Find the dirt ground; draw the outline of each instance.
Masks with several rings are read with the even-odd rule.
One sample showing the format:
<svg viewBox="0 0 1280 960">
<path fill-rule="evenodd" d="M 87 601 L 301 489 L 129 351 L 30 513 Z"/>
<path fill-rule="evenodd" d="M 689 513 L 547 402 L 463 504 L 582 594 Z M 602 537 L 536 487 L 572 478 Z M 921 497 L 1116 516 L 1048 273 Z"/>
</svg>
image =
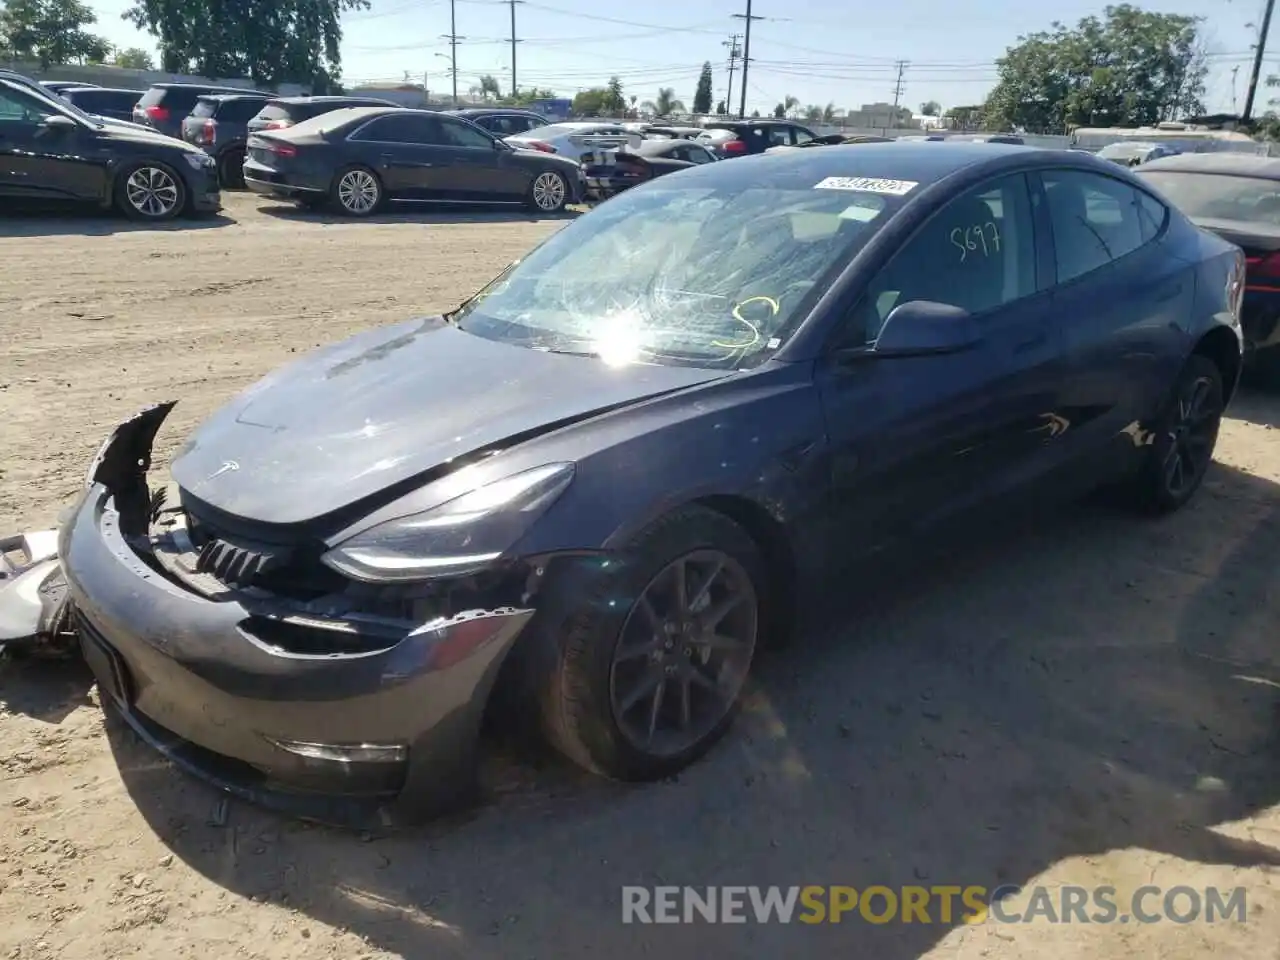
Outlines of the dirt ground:
<svg viewBox="0 0 1280 960">
<path fill-rule="evenodd" d="M 1250 392 L 1238 398 L 1203 494 L 1180 516 L 1151 523 L 1096 506 L 1079 506 L 949 557 L 927 554 L 856 584 L 847 617 L 764 661 L 742 720 L 721 748 L 673 782 L 630 788 L 594 782 L 551 758 L 486 755 L 486 799 L 471 815 L 394 837 L 356 836 L 286 821 L 217 795 L 168 768 L 100 710 L 84 669 L 60 664 L 0 663 L 0 957 L 68 960 L 207 955 L 275 960 L 338 957 L 569 959 L 755 957 L 979 958 L 1280 958 L 1280 441 L 1280 395 Z M 151 401 L 181 398 L 162 439 L 165 454 L 198 419 L 290 355 L 370 325 L 449 307 L 562 222 L 483 213 L 389 215 L 370 222 L 339 222 L 231 195 L 225 217 L 156 231 L 104 217 L 0 217 L 0 533 L 52 524 L 109 427 Z M 1114 885 L 1121 907 L 1140 885 L 1246 888 L 1247 922 L 999 925 L 911 924 L 623 926 L 621 885 Z"/>
</svg>

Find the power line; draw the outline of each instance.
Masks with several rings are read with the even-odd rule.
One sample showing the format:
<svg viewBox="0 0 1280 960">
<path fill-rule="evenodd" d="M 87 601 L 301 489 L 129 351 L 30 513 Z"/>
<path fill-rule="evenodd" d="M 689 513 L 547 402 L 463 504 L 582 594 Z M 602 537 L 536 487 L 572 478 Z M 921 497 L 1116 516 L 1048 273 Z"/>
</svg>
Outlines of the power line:
<svg viewBox="0 0 1280 960">
<path fill-rule="evenodd" d="M 742 83 L 740 101 L 739 117 L 744 119 L 746 111 L 746 98 L 748 78 L 748 69 L 750 61 L 750 47 L 751 25 L 753 21 L 766 19 L 763 16 L 752 16 L 752 0 L 746 0 L 746 9 L 744 14 L 732 14 L 733 18 L 744 20 L 744 42 L 742 58 Z"/>
</svg>

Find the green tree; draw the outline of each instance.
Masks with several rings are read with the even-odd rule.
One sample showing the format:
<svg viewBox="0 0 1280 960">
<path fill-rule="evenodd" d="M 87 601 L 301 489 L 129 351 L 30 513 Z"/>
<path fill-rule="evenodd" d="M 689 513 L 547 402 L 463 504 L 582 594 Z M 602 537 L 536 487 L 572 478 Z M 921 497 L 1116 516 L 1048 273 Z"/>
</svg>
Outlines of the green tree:
<svg viewBox="0 0 1280 960">
<path fill-rule="evenodd" d="M 925 116 L 932 117 L 939 117 L 942 113 L 942 109 L 940 104 L 936 101 L 931 100 L 925 102 L 920 105 L 920 113 Z"/>
<path fill-rule="evenodd" d="M 832 124 L 836 121 L 837 109 L 833 103 L 829 102 L 823 109 L 821 118 L 823 123 Z"/>
<path fill-rule="evenodd" d="M 642 103 L 640 108 L 657 117 L 666 117 L 673 113 L 684 112 L 685 108 L 683 103 L 676 98 L 674 88 L 667 87 L 659 89 L 656 99 Z"/>
<path fill-rule="evenodd" d="M 823 115 L 823 107 L 820 105 L 809 105 L 804 108 L 804 119 L 809 122 L 814 123 L 821 122 Z"/>
<path fill-rule="evenodd" d="M 620 79 L 616 75 L 611 77 L 606 87 L 607 95 L 604 104 L 605 111 L 613 113 L 623 113 L 626 109 L 626 99 Z"/>
<path fill-rule="evenodd" d="M 98 22 L 96 15 L 89 6 L 79 0 L 5 0 L 0 13 L 0 45 L 10 57 L 37 60 L 43 66 L 81 62 L 102 62 L 110 50 L 106 40 L 84 29 Z"/>
<path fill-rule="evenodd" d="M 783 103 L 778 103 L 773 110 L 773 116 L 778 119 L 782 119 L 786 117 L 787 113 L 787 106 Z"/>
<path fill-rule="evenodd" d="M 579 116 L 598 116 L 608 112 L 605 105 L 610 99 L 610 91 L 605 86 L 581 91 L 574 96 L 571 106 L 572 114 Z"/>
<path fill-rule="evenodd" d="M 513 95 L 508 95 L 501 98 L 500 103 L 511 106 L 526 106 L 536 100 L 556 98 L 556 93 L 548 89 L 535 87 L 518 91 Z"/>
<path fill-rule="evenodd" d="M 717 101 L 715 113 L 719 116 L 725 116 L 728 112 L 726 102 L 723 100 Z"/>
<path fill-rule="evenodd" d="M 753 119 L 757 119 L 761 118 L 760 110 L 753 110 L 751 116 Z"/>
<path fill-rule="evenodd" d="M 713 83 L 712 68 L 710 62 L 704 62 L 698 81 L 693 101 L 693 113 L 702 115 L 709 114 L 711 110 L 713 97 Z"/>
<path fill-rule="evenodd" d="M 1141 126 L 1203 111 L 1204 82 L 1207 70 L 1199 29 L 1202 18 L 1145 11 L 1128 4 L 1107 7 L 1102 17 L 1092 16 L 1081 19 L 1073 29 L 1055 21 L 1051 30 L 1024 36 L 997 61 L 1000 80 L 987 99 L 984 110 L 987 127 L 994 129 L 1024 129 L 1031 132 L 1064 133 L 1076 126 Z"/>
<path fill-rule="evenodd" d="M 327 91 L 335 86 L 340 72 L 341 13 L 369 8 L 369 0 L 274 0 L 269 5 L 253 0 L 136 0 L 122 16 L 157 38 L 162 69 L 173 72 L 192 72 L 211 77 L 249 77 L 259 85 L 272 86 L 287 82 L 310 84 L 315 92 Z"/>
<path fill-rule="evenodd" d="M 484 100 L 499 99 L 502 95 L 501 88 L 496 78 L 493 75 L 487 74 L 481 76 L 476 86 L 470 88 L 473 94 L 481 96 Z"/>
<path fill-rule="evenodd" d="M 115 51 L 111 59 L 112 63 L 120 67 L 142 70 L 154 70 L 155 66 L 152 56 L 147 50 L 135 47 Z"/>
</svg>

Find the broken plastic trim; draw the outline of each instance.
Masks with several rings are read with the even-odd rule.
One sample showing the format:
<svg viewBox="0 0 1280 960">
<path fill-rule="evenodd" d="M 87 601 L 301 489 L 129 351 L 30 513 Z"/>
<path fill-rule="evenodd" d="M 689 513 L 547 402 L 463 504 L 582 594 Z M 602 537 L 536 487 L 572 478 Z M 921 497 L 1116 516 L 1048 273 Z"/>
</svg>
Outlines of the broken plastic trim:
<svg viewBox="0 0 1280 960">
<path fill-rule="evenodd" d="M 46 530 L 0 539 L 0 653 L 42 647 L 49 653 L 62 654 L 73 635 L 68 624 L 67 588 L 57 555 L 57 530 Z"/>
</svg>

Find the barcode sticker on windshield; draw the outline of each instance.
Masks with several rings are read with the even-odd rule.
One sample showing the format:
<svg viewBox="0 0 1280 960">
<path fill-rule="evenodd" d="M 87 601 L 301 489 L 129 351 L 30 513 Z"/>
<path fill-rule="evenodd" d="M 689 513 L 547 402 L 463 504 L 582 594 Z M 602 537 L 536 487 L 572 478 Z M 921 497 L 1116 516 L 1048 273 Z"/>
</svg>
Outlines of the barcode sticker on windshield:
<svg viewBox="0 0 1280 960">
<path fill-rule="evenodd" d="M 887 179 L 858 177 L 829 177 L 815 185 L 814 189 L 828 189 L 864 192 L 896 196 L 904 196 L 917 186 L 919 182 Z"/>
</svg>

